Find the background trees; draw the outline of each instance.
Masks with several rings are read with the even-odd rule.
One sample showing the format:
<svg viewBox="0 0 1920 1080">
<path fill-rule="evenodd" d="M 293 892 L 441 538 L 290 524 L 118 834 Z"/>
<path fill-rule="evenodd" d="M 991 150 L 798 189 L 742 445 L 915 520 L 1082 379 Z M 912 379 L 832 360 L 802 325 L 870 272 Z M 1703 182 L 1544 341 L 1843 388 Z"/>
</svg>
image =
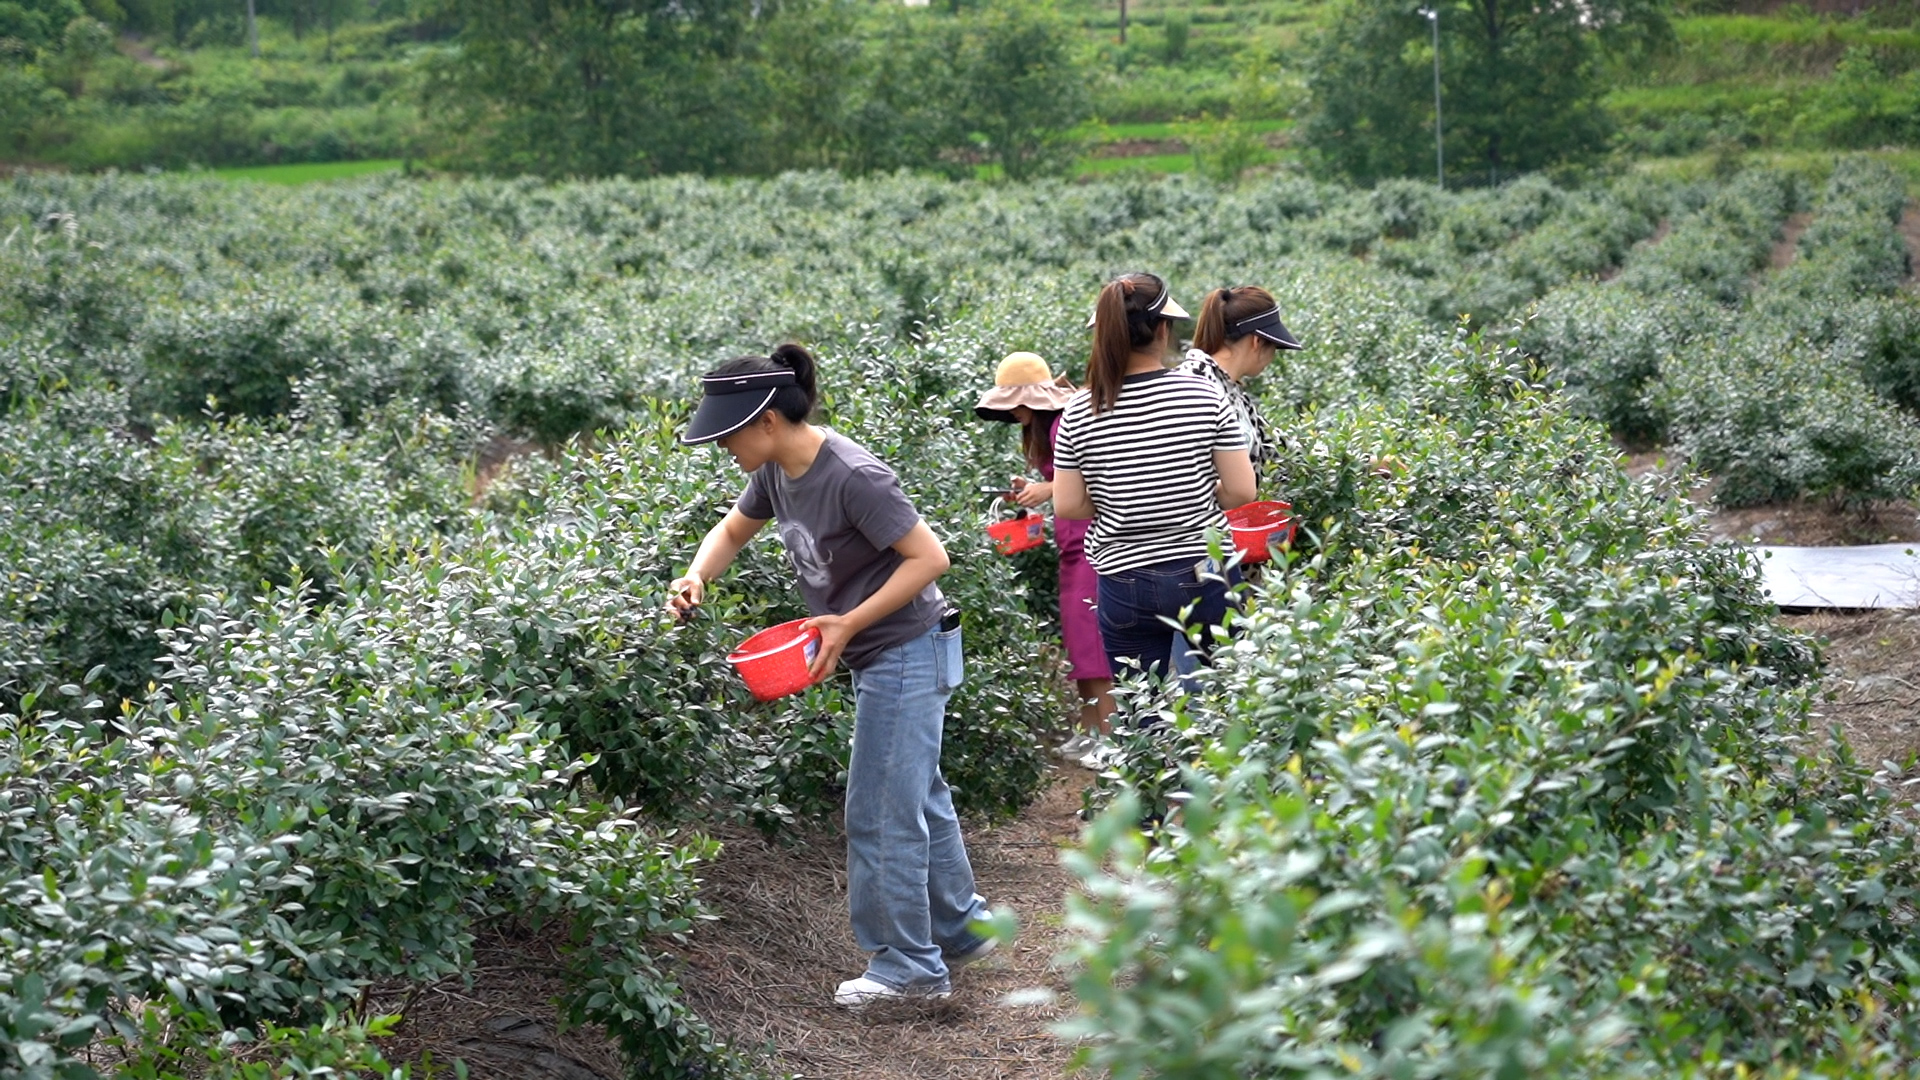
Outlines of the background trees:
<svg viewBox="0 0 1920 1080">
<path fill-rule="evenodd" d="M 463 163 L 490 171 L 567 175 L 763 172 L 795 167 L 834 167 L 857 173 L 921 167 L 968 175 L 979 165 L 995 165 L 1011 179 L 1069 168 L 1076 154 L 1068 133 L 1085 115 L 1086 90 L 1070 49 L 1072 29 L 1049 8 L 1032 0 L 999 0 L 952 15 L 887 8 L 871 12 L 840 0 L 801 0 L 778 7 L 739 0 L 589 0 L 583 3 L 518 3 L 513 0 L 449 0 L 448 13 L 462 25 L 457 49 L 434 65 L 430 97 L 461 135 Z"/>
<path fill-rule="evenodd" d="M 1672 38 L 1663 7 L 1657 0 L 1545 0 L 1446 0 L 1438 1 L 1446 161 L 1490 181 L 1563 162 L 1590 159 L 1605 151 L 1611 124 L 1600 106 L 1603 66 L 1611 60 L 1633 65 Z M 1433 54 L 1428 23 L 1412 0 L 1348 0 L 1318 40 L 1310 67 L 1311 110 L 1302 124 L 1302 136 L 1328 171 L 1363 181 L 1429 172 L 1433 157 Z"/>
<path fill-rule="evenodd" d="M 495 171 L 561 175 L 643 174 L 738 167 L 746 147 L 744 101 L 732 90 L 745 36 L 756 27 L 755 14 L 746 0 L 556 0 L 526 4 L 515 0 L 449 0 L 449 12 L 460 20 L 459 49 L 433 68 L 433 100 L 468 138 L 465 156 Z"/>
</svg>

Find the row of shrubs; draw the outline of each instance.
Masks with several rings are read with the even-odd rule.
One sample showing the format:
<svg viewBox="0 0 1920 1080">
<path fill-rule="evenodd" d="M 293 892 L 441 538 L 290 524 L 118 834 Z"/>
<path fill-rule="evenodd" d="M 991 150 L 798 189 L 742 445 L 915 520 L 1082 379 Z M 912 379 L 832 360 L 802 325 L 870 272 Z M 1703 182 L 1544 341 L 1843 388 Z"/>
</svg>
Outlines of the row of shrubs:
<svg viewBox="0 0 1920 1080">
<path fill-rule="evenodd" d="M 132 417 L 144 424 L 205 411 L 267 417 L 293 408 L 295 380 L 316 380 L 349 421 L 391 399 L 415 401 L 553 444 L 575 432 L 628 422 L 641 402 L 748 343 L 790 338 L 826 343 L 868 323 L 911 336 L 955 318 L 989 317 L 1027 346 L 1070 365 L 1084 347 L 1072 316 L 1107 273 L 1145 262 L 1189 292 L 1256 277 L 1278 287 L 1292 327 L 1316 348 L 1270 382 L 1274 395 L 1301 405 L 1392 386 L 1397 361 L 1464 316 L 1477 326 L 1511 325 L 1540 304 L 1522 338 L 1591 413 L 1632 446 L 1669 442 L 1668 414 L 1696 395 L 1657 408 L 1647 397 L 1660 359 L 1701 340 L 1726 343 L 1717 310 L 1743 328 L 1762 324 L 1847 341 L 1871 393 L 1909 411 L 1913 397 L 1903 243 L 1893 224 L 1902 188 L 1886 167 L 1851 159 L 1837 165 L 1829 196 L 1789 174 L 1756 171 L 1698 186 L 1632 179 L 1579 191 L 1528 177 L 1497 189 L 1449 192 L 1406 180 L 1359 192 L 1285 177 L 1232 192 L 1188 180 L 990 190 L 909 177 L 860 182 L 814 173 L 729 185 L 687 179 L 545 187 L 527 183 L 418 184 L 394 178 L 299 194 L 172 180 L 27 178 L 0 193 L 0 212 L 23 224 L 6 257 L 17 273 L 3 300 L 19 336 L 0 345 L 0 373 L 9 387 L 99 377 L 126 391 Z M 1791 471 L 1727 492 L 1733 502 L 1827 492 L 1878 498 L 1906 481 L 1872 462 L 1829 478 Z M 1765 270 L 1786 218 L 1819 202 L 1799 260 L 1776 276 Z M 1749 425 L 1771 442 L 1800 424 L 1763 408 Z M 1781 345 L 1741 341 L 1741 353 L 1777 352 Z M 773 293 L 793 298 L 774 310 L 755 298 Z M 1849 184 L 1879 193 L 1844 197 Z"/>
<path fill-rule="evenodd" d="M 724 460 L 672 444 L 693 374 L 717 359 L 798 337 L 824 356 L 824 416 L 889 459 L 956 559 L 944 584 L 967 611 L 970 677 L 948 735 L 947 771 L 969 813 L 1010 813 L 1043 781 L 1033 736 L 1064 714 L 1046 590 L 986 548 L 984 488 L 1019 466 L 1010 429 L 973 420 L 970 405 L 1002 353 L 1027 347 L 1073 367 L 1092 290 L 1112 269 L 1155 266 L 1188 298 L 1214 283 L 1269 282 L 1310 351 L 1261 380 L 1290 435 L 1287 492 L 1311 527 L 1214 688 L 1130 760 L 1131 787 L 1209 814 L 1208 769 L 1272 766 L 1245 793 L 1245 850 L 1176 841 L 1168 865 L 1142 857 L 1141 879 L 1180 873 L 1172 894 L 1234 882 L 1201 922 L 1088 926 L 1084 1002 L 1105 1064 L 1165 1074 L 1187 1068 L 1164 1047 L 1191 1045 L 1218 1075 L 1284 1075 L 1318 1050 L 1267 1025 L 1225 1018 L 1189 973 L 1230 962 L 1238 981 L 1380 1074 L 1481 1075 L 1468 1051 L 1630 1066 L 1617 1031 L 1653 1032 L 1649 1063 L 1709 1047 L 1758 1062 L 1758 1036 L 1721 1013 L 1777 1013 L 1780 1037 L 1846 1049 L 1845 1017 L 1757 997 L 1758 975 L 1712 981 L 1681 961 L 1797 925 L 1811 936 L 1791 971 L 1841 998 L 1900 966 L 1885 927 L 1854 906 L 1762 922 L 1774 901 L 1713 902 L 1698 944 L 1635 915 L 1677 880 L 1646 846 L 1685 833 L 1768 896 L 1798 904 L 1781 870 L 1828 829 L 1857 831 L 1882 810 L 1857 768 L 1799 762 L 1811 650 L 1773 627 L 1738 557 L 1706 549 L 1676 503 L 1626 483 L 1599 428 L 1568 419 L 1509 356 L 1487 354 L 1428 305 L 1450 276 L 1382 264 L 1426 243 L 1431 266 L 1474 265 L 1516 278 L 1597 258 L 1569 237 L 1612 237 L 1629 265 L 1660 250 L 1627 240 L 1691 206 L 1741 222 L 1733 187 L 1568 192 L 1536 181 L 1462 196 L 1411 185 L 1365 193 L 1285 180 L 1228 194 L 1196 182 L 991 188 L 798 174 L 767 183 L 415 184 L 386 180 L 290 193 L 163 179 L 22 178 L 0 192 L 7 338 L 0 342 L 0 496 L 8 502 L 0 711 L 7 713 L 0 894 L 0 1064 L 46 1076 L 80 1076 L 114 1046 L 148 1076 L 217 1072 L 242 1031 L 286 1054 L 368 1060 L 371 1027 L 327 1020 L 376 979 L 457 973 L 481 922 L 561 923 L 575 944 L 571 1016 L 609 1024 L 639 1075 L 750 1070 L 681 1006 L 657 936 L 695 928 L 701 822 L 826 823 L 837 801 L 850 716 L 839 680 L 777 707 L 750 706 L 720 657 L 746 630 L 800 613 L 777 551 L 757 544 L 700 619 L 674 626 L 658 614 L 658 595 L 738 487 Z M 1337 979 L 1274 974 L 1291 938 L 1268 925 L 1235 952 L 1240 886 L 1308 869 L 1327 873 L 1284 895 L 1322 905 Z M 1903 898 L 1911 850 L 1895 822 L 1832 859 L 1831 888 Z M 1872 229 L 1833 227 L 1807 242 L 1805 282 L 1876 272 Z M 1437 968 L 1345 912 L 1388 912 L 1431 940 L 1455 925 L 1467 968 Z M 1325 786 L 1362 719 L 1391 735 L 1393 774 L 1345 771 L 1350 790 Z M 475 494 L 474 448 L 506 432 L 547 442 Z M 1891 207 L 1886 187 L 1851 172 L 1821 195 L 1823 209 Z M 1137 810 L 1101 825 L 1086 875 L 1096 897 L 1127 888 L 1095 870 Z M 1456 997 L 1460 1009 L 1368 1042 L 1417 999 Z M 1297 755 L 1306 829 L 1273 802 Z M 1573 917 L 1621 946 L 1566 958 Z M 1794 794 L 1742 804 L 1726 770 Z M 1739 835 L 1762 809 L 1785 832 L 1767 847 Z M 1512 933 L 1480 922 L 1490 898 L 1516 910 Z M 1464 797 L 1482 788 L 1520 793 L 1492 808 Z M 1385 454 L 1410 465 L 1398 480 L 1367 467 Z M 1617 852 L 1653 860 L 1606 878 Z M 1518 781 L 1513 745 L 1539 749 Z M 1603 818 L 1563 838 L 1548 825 Z"/>
<path fill-rule="evenodd" d="M 5 710 L 0 939 L 13 942 L 0 965 L 0 1063 L 31 1076 L 79 1076 L 109 1048 L 157 1076 L 216 1066 L 231 1033 L 295 1024 L 285 1052 L 297 1056 L 374 981 L 457 976 L 483 923 L 562 927 L 570 943 L 568 1016 L 605 1025 L 622 1043 L 635 1076 L 748 1071 L 681 1003 L 661 948 L 697 924 L 697 868 L 717 850 L 693 830 L 732 820 L 771 829 L 829 824 L 840 799 L 853 715 L 844 677 L 773 706 L 755 705 L 721 658 L 748 630 L 802 614 L 777 547 L 756 544 L 695 621 L 677 626 L 661 612 L 664 589 L 739 489 L 711 452 L 676 447 L 682 412 L 654 407 L 638 425 L 557 457 L 520 460 L 471 508 L 455 473 L 397 468 L 392 427 L 347 436 L 322 424 L 237 421 L 166 429 L 148 446 L 101 431 L 37 451 L 41 489 L 70 498 L 20 506 L 25 524 L 101 502 L 100 530 L 171 522 L 198 535 L 128 536 L 121 547 L 85 553 L 52 541 L 87 534 L 79 521 L 11 538 L 8 579 L 39 591 L 10 611 L 40 636 L 10 652 L 16 706 Z M 965 415 L 953 393 L 929 416 L 898 356 L 845 357 L 831 415 L 893 461 L 957 561 L 943 585 L 966 612 L 970 679 L 957 698 L 943 762 L 962 806 L 975 815 L 1006 815 L 1030 799 L 1045 774 L 1032 732 L 1050 729 L 1067 709 L 1056 680 L 1058 662 L 1011 563 L 991 553 L 977 490 L 1007 471 L 1011 445 Z M 80 670 L 110 628 L 131 673 L 100 666 L 67 685 L 19 694 L 20 679 Z M 215 480 L 186 502 L 172 472 L 199 468 Z M 461 491 L 445 521 L 409 503 Z M 54 588 L 84 595 L 90 573 L 117 584 L 62 606 Z M 393 482 L 356 489 L 356 478 L 386 469 Z M 250 567 L 272 571 L 261 583 L 234 581 Z M 160 662 L 133 663 L 142 640 Z"/>
<path fill-rule="evenodd" d="M 1808 200 L 1786 176 L 1753 174 L 1673 225 L 1670 236 L 1629 260 L 1616 281 L 1573 285 L 1548 295 L 1520 336 L 1528 349 L 1553 368 L 1577 407 L 1634 446 L 1671 446 L 1679 457 L 1717 479 L 1716 498 L 1723 505 L 1742 506 L 1816 495 L 1850 503 L 1909 496 L 1920 481 L 1920 430 L 1914 424 L 1916 364 L 1920 364 L 1920 310 L 1901 288 L 1911 269 L 1899 225 L 1906 201 L 1904 184 L 1891 169 L 1868 158 L 1843 160 L 1818 195 Z M 1763 273 L 1788 212 L 1805 205 L 1812 211 L 1789 265 Z"/>
<path fill-rule="evenodd" d="M 1819 660 L 1811 642 L 1775 623 L 1747 553 L 1704 540 L 1700 519 L 1672 490 L 1625 477 L 1602 430 L 1570 416 L 1520 354 L 1465 341 L 1407 398 L 1315 414 L 1283 455 L 1291 494 L 1311 528 L 1286 567 L 1269 573 L 1200 694 L 1132 700 L 1165 722 L 1130 739 L 1111 805 L 1070 860 L 1086 896 L 1069 904 L 1080 1015 L 1067 1030 L 1090 1040 L 1089 1063 L 1115 1077 L 1641 1077 L 1905 1075 L 1920 1044 L 1914 1004 L 1915 827 L 1910 812 L 1811 717 Z M 1166 822 L 1149 845 L 1135 827 L 1143 814 Z M 1401 464 L 1384 475 L 1371 464 L 1385 453 Z"/>
</svg>

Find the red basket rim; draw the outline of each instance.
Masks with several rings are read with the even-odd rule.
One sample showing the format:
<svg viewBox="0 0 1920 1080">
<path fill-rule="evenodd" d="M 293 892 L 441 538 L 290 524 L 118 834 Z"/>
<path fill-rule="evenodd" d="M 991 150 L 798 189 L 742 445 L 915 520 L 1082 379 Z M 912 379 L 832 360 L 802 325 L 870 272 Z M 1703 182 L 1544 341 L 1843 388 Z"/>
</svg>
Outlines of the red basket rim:
<svg viewBox="0 0 1920 1080">
<path fill-rule="evenodd" d="M 1226 512 L 1230 528 L 1241 531 L 1266 531 L 1287 524 L 1291 518 L 1291 504 L 1283 501 L 1257 501 L 1242 505 Z"/>
<path fill-rule="evenodd" d="M 726 657 L 727 661 L 736 665 L 763 658 L 819 637 L 819 631 L 815 628 L 800 628 L 807 618 L 800 618 L 763 629 L 748 637 Z M 778 644 L 755 651 L 748 651 L 759 638 L 795 629 L 800 630 Z"/>
</svg>

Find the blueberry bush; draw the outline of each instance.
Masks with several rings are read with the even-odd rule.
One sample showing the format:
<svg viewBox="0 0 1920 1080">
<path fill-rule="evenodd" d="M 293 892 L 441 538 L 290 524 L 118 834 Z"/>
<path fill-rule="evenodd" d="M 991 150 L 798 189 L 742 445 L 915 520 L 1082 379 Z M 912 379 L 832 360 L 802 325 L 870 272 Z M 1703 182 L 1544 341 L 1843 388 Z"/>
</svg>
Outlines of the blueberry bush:
<svg viewBox="0 0 1920 1080">
<path fill-rule="evenodd" d="M 1843 160 L 1823 183 L 1758 171 L 1695 183 L 1624 177 L 1577 186 L 1531 177 L 1464 193 L 1406 181 L 1358 191 L 1279 174 L 1233 188 L 1194 178 L 992 185 L 795 173 L 754 182 L 371 179 L 303 189 L 227 186 L 194 178 L 16 176 L 0 195 L 0 896 L 0 1071 L 36 1077 L 254 1075 L 281 1066 L 392 1076 L 377 1047 L 392 1022 L 355 1011 L 370 983 L 457 975 L 481 925 L 558 926 L 572 944 L 568 1016 L 614 1032 L 635 1076 L 752 1074 L 754 1065 L 686 1010 L 662 945 L 705 922 L 697 887 L 712 824 L 830 827 L 842 797 L 851 697 L 844 675 L 781 702 L 754 704 L 722 659 L 751 630 L 803 613 L 775 535 L 756 540 L 695 619 L 669 620 L 661 594 L 745 480 L 721 453 L 676 444 L 701 370 L 794 339 L 822 357 L 822 421 L 889 460 L 955 562 L 941 586 L 964 608 L 969 677 L 950 710 L 943 767 L 969 815 L 1012 815 L 1046 780 L 1038 745 L 1068 714 L 1047 560 L 993 554 L 986 488 L 1021 468 L 1014 430 L 972 416 L 1000 356 L 1023 348 L 1082 378 L 1086 311 L 1108 275 L 1156 269 L 1190 307 L 1217 285 L 1265 284 L 1308 350 L 1284 355 L 1256 383 L 1286 441 L 1279 474 L 1304 523 L 1292 560 L 1266 574 L 1219 669 L 1181 702 L 1124 686 L 1129 712 L 1165 713 L 1090 801 L 1103 810 L 1076 862 L 1088 896 L 1072 916 L 1089 1061 L 1120 1076 L 1847 1073 L 1910 1061 L 1914 845 L 1904 816 L 1809 716 L 1817 650 L 1774 624 L 1743 556 L 1708 544 L 1673 490 L 1623 477 L 1617 446 L 1668 446 L 1714 478 L 1722 502 L 1900 497 L 1914 488 L 1920 345 L 1897 226 L 1905 191 L 1884 168 Z M 1788 266 L 1771 268 L 1792 214 L 1812 215 Z"/>
</svg>

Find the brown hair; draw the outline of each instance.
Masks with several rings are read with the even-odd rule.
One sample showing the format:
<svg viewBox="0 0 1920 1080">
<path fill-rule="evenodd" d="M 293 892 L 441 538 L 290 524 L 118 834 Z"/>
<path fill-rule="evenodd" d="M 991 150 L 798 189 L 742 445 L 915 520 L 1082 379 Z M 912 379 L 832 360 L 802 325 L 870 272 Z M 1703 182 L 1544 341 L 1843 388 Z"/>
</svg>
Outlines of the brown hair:
<svg viewBox="0 0 1920 1080">
<path fill-rule="evenodd" d="M 1029 421 L 1023 425 L 1021 439 L 1023 454 L 1029 466 L 1037 470 L 1050 465 L 1054 455 L 1053 424 L 1061 415 L 1061 411 L 1032 409 Z"/>
<path fill-rule="evenodd" d="M 1211 355 L 1245 334 L 1228 337 L 1228 326 L 1274 309 L 1277 305 L 1275 298 L 1266 289 L 1256 286 L 1240 286 L 1213 290 L 1206 296 L 1196 319 L 1192 346 Z"/>
<path fill-rule="evenodd" d="M 1163 318 L 1158 306 L 1166 295 L 1167 286 L 1159 276 L 1144 272 L 1124 275 L 1108 283 L 1101 291 L 1096 305 L 1093 344 L 1087 372 L 1092 411 L 1096 415 L 1115 406 L 1133 352 L 1151 346 Z"/>
</svg>

